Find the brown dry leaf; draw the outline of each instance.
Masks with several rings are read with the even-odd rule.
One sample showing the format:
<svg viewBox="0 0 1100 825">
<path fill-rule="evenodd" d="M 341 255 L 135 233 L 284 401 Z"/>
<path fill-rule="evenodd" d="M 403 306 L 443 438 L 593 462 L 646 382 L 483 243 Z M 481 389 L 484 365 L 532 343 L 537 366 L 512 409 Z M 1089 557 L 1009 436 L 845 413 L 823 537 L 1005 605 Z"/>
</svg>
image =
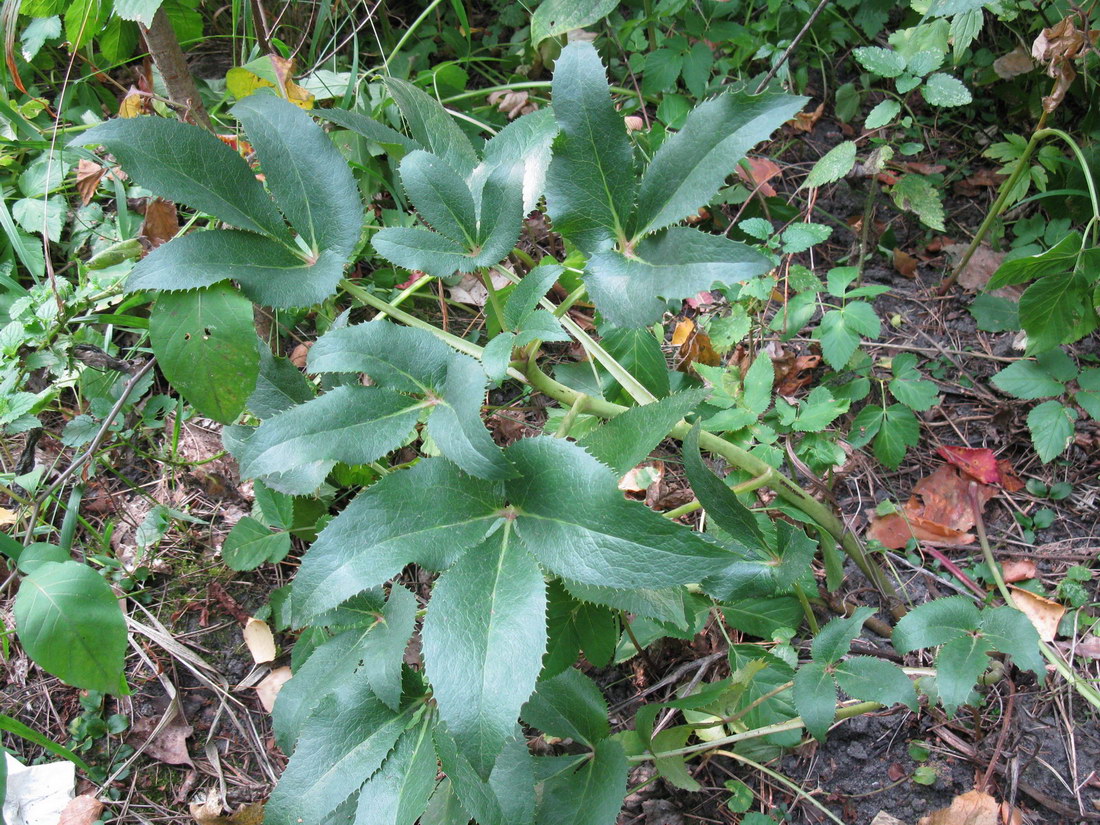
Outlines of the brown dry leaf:
<svg viewBox="0 0 1100 825">
<path fill-rule="evenodd" d="M 923 478 L 914 486 L 913 495 L 902 508 L 902 512 L 879 518 L 873 518 L 867 534 L 892 549 L 902 549 L 911 538 L 934 545 L 969 544 L 975 541 L 975 536 L 968 532 L 975 522 L 974 514 L 969 495 L 970 484 L 975 483 L 980 508 L 998 493 L 996 488 L 970 480 L 951 465 L 942 465 L 931 475 Z"/>
<path fill-rule="evenodd" d="M 81 198 L 82 205 L 86 206 L 93 198 L 100 182 L 106 172 L 106 168 L 91 160 L 82 157 L 78 162 L 75 181 L 77 190 Z"/>
<path fill-rule="evenodd" d="M 289 359 L 294 365 L 300 369 L 305 369 L 307 364 L 308 355 L 309 351 L 313 344 L 312 340 L 296 345 L 289 355 Z"/>
<path fill-rule="evenodd" d="M 1012 583 L 1029 579 L 1036 578 L 1038 572 L 1034 561 L 1024 559 L 1022 560 L 1015 560 L 1006 562 L 1001 565 L 1003 577 L 1006 582 Z"/>
<path fill-rule="evenodd" d="M 1100 636 L 1093 634 L 1089 634 L 1075 644 L 1067 642 L 1056 643 L 1057 647 L 1068 655 L 1072 654 L 1092 659 L 1100 659 Z"/>
<path fill-rule="evenodd" d="M 880 811 L 872 820 L 870 825 L 906 825 L 903 821 L 884 811 Z"/>
<path fill-rule="evenodd" d="M 283 666 L 275 669 L 270 673 L 254 688 L 261 704 L 267 712 L 272 713 L 276 698 L 281 688 L 293 676 L 290 667 Z"/>
<path fill-rule="evenodd" d="M 1005 257 L 1004 253 L 994 251 L 988 245 L 982 244 L 977 248 L 958 278 L 959 285 L 970 291 L 978 291 L 984 288 Z M 949 257 L 950 263 L 953 269 L 962 258 L 968 248 L 968 244 L 949 244 L 942 247 Z"/>
<path fill-rule="evenodd" d="M 488 301 L 488 292 L 480 277 L 472 273 L 466 273 L 457 285 L 449 287 L 450 296 L 452 300 L 480 308 L 485 306 Z M 490 274 L 491 282 L 494 289 L 500 289 L 511 284 L 509 278 L 493 270 Z"/>
<path fill-rule="evenodd" d="M 813 112 L 799 112 L 789 123 L 795 131 L 806 132 L 811 132 L 822 116 L 824 109 L 824 103 L 820 103 Z"/>
<path fill-rule="evenodd" d="M 813 371 L 820 365 L 821 357 L 817 355 L 800 355 L 795 358 L 792 364 L 780 376 L 780 370 L 776 369 L 776 382 L 777 386 L 776 393 L 784 397 L 790 397 L 794 395 L 813 380 Z"/>
<path fill-rule="evenodd" d="M 149 243 L 151 250 L 174 238 L 180 229 L 177 211 L 173 202 L 160 198 L 155 198 L 147 203 L 143 222 L 140 233 Z"/>
<path fill-rule="evenodd" d="M 938 546 L 943 545 L 969 544 L 975 541 L 975 536 L 969 533 L 950 529 L 938 524 L 913 516 L 905 517 L 897 513 L 881 517 L 873 516 L 866 537 L 880 541 L 887 548 L 896 550 L 904 548 L 910 539 L 914 538 L 918 541 Z"/>
<path fill-rule="evenodd" d="M 62 811 L 57 825 L 91 825 L 98 820 L 100 815 L 104 808 L 104 804 L 91 794 L 82 794 L 72 799 Z"/>
<path fill-rule="evenodd" d="M 1047 73 L 1052 77 L 1057 77 L 1053 64 L 1074 59 L 1083 55 L 1090 45 L 1096 43 L 1100 30 L 1092 30 L 1085 33 L 1076 27 L 1076 15 L 1069 15 L 1051 27 L 1043 29 L 1033 42 L 1031 56 L 1037 61 L 1048 64 Z"/>
<path fill-rule="evenodd" d="M 973 790 L 954 798 L 950 807 L 937 810 L 930 815 L 921 819 L 918 825 L 1000 825 L 1000 804 L 992 797 L 980 791 Z"/>
<path fill-rule="evenodd" d="M 638 493 L 644 492 L 660 481 L 664 473 L 664 464 L 661 460 L 644 463 L 628 471 L 618 482 L 618 487 L 621 491 Z"/>
<path fill-rule="evenodd" d="M 266 622 L 250 617 L 243 629 L 243 638 L 256 664 L 260 664 L 272 661 L 277 657 L 276 647 L 272 632 Z"/>
<path fill-rule="evenodd" d="M 894 248 L 893 253 L 893 264 L 896 271 L 904 277 L 910 279 L 914 279 L 917 273 L 918 259 L 898 248 Z"/>
<path fill-rule="evenodd" d="M 1065 607 L 1059 603 L 1034 594 L 1021 588 L 1013 586 L 1010 587 L 1016 607 L 1026 615 L 1036 629 L 1043 641 L 1050 642 L 1054 640 L 1058 626 L 1065 611 Z"/>
<path fill-rule="evenodd" d="M 767 197 L 773 197 L 777 191 L 767 182 L 781 173 L 781 168 L 771 160 L 766 158 L 745 158 L 744 163 L 737 166 L 736 172 L 742 180 Z"/>
<path fill-rule="evenodd" d="M 1018 46 L 1010 52 L 996 59 L 993 64 L 994 71 L 1001 79 L 1009 79 L 1031 71 L 1035 68 L 1035 64 L 1027 50 L 1024 46 Z"/>
<path fill-rule="evenodd" d="M 528 101 L 529 96 L 528 92 L 520 90 L 498 91 L 491 92 L 487 101 L 492 105 L 496 105 L 499 111 L 507 114 L 509 121 L 519 116 L 535 111 L 537 107 Z"/>
<path fill-rule="evenodd" d="M 193 728 L 188 725 L 181 714 L 176 713 L 173 719 L 161 729 L 159 733 L 153 734 L 159 722 L 159 718 L 154 716 L 137 718 L 126 738 L 136 747 L 148 741 L 144 749 L 144 754 L 160 762 L 171 765 L 185 765 L 191 768 L 195 767 L 189 754 L 186 740 L 193 735 Z"/>
<path fill-rule="evenodd" d="M 904 164 L 911 171 L 924 175 L 932 175 L 939 174 L 946 171 L 947 166 L 939 164 L 930 164 L 922 162 L 915 162 L 911 161 Z"/>
<path fill-rule="evenodd" d="M 633 115 L 623 118 L 628 132 L 640 131 L 645 128 L 645 124 L 644 119 L 638 116 Z"/>
<path fill-rule="evenodd" d="M 189 806 L 190 814 L 198 825 L 262 825 L 264 807 L 262 803 L 241 804 L 235 812 L 228 816 L 222 816 L 223 803 L 220 795 L 217 791 L 211 790 L 205 800 L 198 802 L 192 802 Z"/>
</svg>

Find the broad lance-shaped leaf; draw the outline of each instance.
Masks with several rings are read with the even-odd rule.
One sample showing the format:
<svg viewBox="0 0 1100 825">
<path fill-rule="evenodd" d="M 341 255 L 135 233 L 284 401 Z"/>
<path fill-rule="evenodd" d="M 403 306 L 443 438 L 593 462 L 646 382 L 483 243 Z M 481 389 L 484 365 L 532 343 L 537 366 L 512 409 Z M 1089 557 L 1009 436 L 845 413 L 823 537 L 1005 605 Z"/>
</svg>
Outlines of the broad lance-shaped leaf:
<svg viewBox="0 0 1100 825">
<path fill-rule="evenodd" d="M 422 633 L 425 668 L 443 721 L 476 771 L 486 780 L 504 744 L 511 734 L 522 706 L 534 690 L 546 644 L 546 586 L 538 565 L 514 534 L 511 525 L 507 523 L 478 548 L 469 552 L 437 580 Z"/>
<path fill-rule="evenodd" d="M 860 634 L 863 624 L 875 613 L 872 608 L 862 607 L 856 609 L 851 616 L 834 619 L 824 626 L 814 639 L 811 648 L 811 655 L 814 661 L 827 665 L 832 664 L 848 653 L 852 642 Z"/>
<path fill-rule="evenodd" d="M 662 143 L 642 178 L 632 236 L 638 238 L 682 220 L 710 201 L 744 155 L 754 145 L 768 139 L 773 131 L 793 117 L 809 99 L 787 95 L 752 96 L 739 92 L 723 94 L 696 107 L 688 116 L 682 129 Z"/>
<path fill-rule="evenodd" d="M 106 581 L 88 566 L 75 561 L 43 563 L 22 580 L 13 608 L 16 629 L 24 651 L 43 669 L 75 687 L 120 695 L 125 693 L 124 656 L 127 646 L 126 623 L 115 595 Z"/>
<path fill-rule="evenodd" d="M 423 459 L 410 469 L 391 473 L 359 494 L 321 533 L 303 559 L 293 585 L 292 607 L 295 626 L 299 626 L 357 593 L 386 581 L 411 562 L 431 570 L 445 570 L 469 549 L 481 543 L 492 522 L 496 520 L 505 500 L 499 484 L 471 478 L 443 458 Z"/>
<path fill-rule="evenodd" d="M 247 408 L 260 419 L 265 419 L 288 408 L 312 399 L 315 395 L 313 386 L 296 366 L 286 358 L 275 356 L 268 345 L 257 338 L 257 345 L 260 360 L 259 373 L 255 388 L 247 403 Z"/>
<path fill-rule="evenodd" d="M 540 681 L 534 694 L 524 706 L 522 713 L 524 721 L 536 728 L 559 738 L 569 738 L 593 746 L 610 735 L 607 704 L 599 688 L 590 678 L 573 668 L 569 668 L 552 678 Z"/>
<path fill-rule="evenodd" d="M 195 209 L 212 215 L 234 226 L 289 241 L 290 236 L 284 220 L 244 159 L 214 135 L 198 127 L 158 116 L 109 120 L 71 139 L 68 145 L 81 146 L 100 144 L 113 154 L 132 180 L 160 197 L 185 204 Z"/>
<path fill-rule="evenodd" d="M 588 452 L 605 463 L 618 473 L 624 474 L 643 460 L 664 440 L 675 425 L 693 410 L 708 394 L 706 390 L 690 390 L 660 399 L 654 403 L 630 408 L 578 441 Z"/>
<path fill-rule="evenodd" d="M 613 739 L 605 739 L 595 746 L 593 757 L 585 762 L 575 772 L 562 774 L 546 781 L 536 825 L 559 825 L 564 822 L 573 825 L 614 825 L 625 795 L 628 764 L 621 744 Z"/>
<path fill-rule="evenodd" d="M 918 707 L 917 698 L 913 683 L 900 667 L 894 663 L 868 656 L 855 656 L 846 659 L 835 666 L 835 675 L 839 685 L 844 692 L 855 699 L 878 702 L 885 705 L 903 704 L 915 711 Z"/>
<path fill-rule="evenodd" d="M 319 461 L 341 461 L 351 464 L 363 464 L 374 461 L 402 444 L 415 425 L 425 402 L 381 387 L 342 386 L 306 403 L 282 412 L 263 422 L 248 442 L 240 459 L 242 476 L 253 477 L 282 472 L 303 464 Z"/>
<path fill-rule="evenodd" d="M 314 110 L 316 115 L 345 129 L 352 131 L 369 140 L 382 146 L 390 155 L 399 157 L 403 154 L 422 148 L 420 144 L 397 131 L 363 114 L 338 108 Z"/>
<path fill-rule="evenodd" d="M 397 714 L 385 706 L 371 691 L 365 679 L 350 682 L 343 694 L 332 694 L 322 699 L 304 727 L 296 748 L 275 790 L 265 806 L 265 822 L 269 825 L 300 825 L 304 822 L 320 821 L 355 792 L 381 765 L 411 720 L 411 709 Z"/>
<path fill-rule="evenodd" d="M 499 262 L 506 257 L 515 246 L 522 228 L 524 195 L 523 190 L 523 166 L 519 163 L 502 163 L 491 171 L 482 189 L 478 209 L 478 237 L 475 261 L 480 266 L 490 266 Z"/>
<path fill-rule="evenodd" d="M 741 503 L 727 485 L 710 471 L 703 462 L 699 447 L 700 429 L 696 425 L 683 442 L 683 456 L 687 475 L 692 488 L 710 518 L 730 536 L 747 547 L 765 548 L 765 541 L 755 517 L 750 510 Z"/>
<path fill-rule="evenodd" d="M 462 176 L 444 159 L 426 151 L 415 151 L 405 156 L 401 162 L 399 172 L 404 190 L 419 214 L 435 231 L 468 248 L 472 247 L 477 239 L 477 212 L 473 196 Z"/>
<path fill-rule="evenodd" d="M 363 221 L 363 210 L 358 188 L 347 164 L 327 134 L 298 107 L 271 94 L 254 94 L 237 103 L 231 111 L 243 124 L 262 164 L 266 184 L 290 223 L 316 253 L 329 249 L 342 259 L 347 257 L 358 243 Z"/>
<path fill-rule="evenodd" d="M 126 291 L 151 290 L 173 291 L 194 289 L 233 279 L 239 283 L 243 292 L 256 304 L 278 308 L 308 307 L 333 295 L 344 271 L 345 255 L 331 250 L 324 250 L 311 262 L 286 247 L 268 238 L 237 230 L 214 230 L 194 232 L 162 245 L 136 264 L 126 283 Z"/>
<path fill-rule="evenodd" d="M 395 747 L 382 766 L 361 788 L 354 825 L 413 825 L 424 812 L 435 784 L 437 768 L 435 751 L 429 724 L 422 724 L 402 734 Z"/>
<path fill-rule="evenodd" d="M 311 495 L 320 487 L 337 462 L 333 460 L 321 460 L 298 465 L 288 470 L 263 474 L 262 483 L 269 488 L 288 495 Z M 222 440 L 224 447 L 240 462 L 248 453 L 248 445 L 258 431 L 258 427 L 230 425 L 222 429 Z"/>
<path fill-rule="evenodd" d="M 370 629 L 362 645 L 360 673 L 365 677 L 374 692 L 384 704 L 396 711 L 399 706 L 401 695 L 401 667 L 406 647 L 413 632 L 418 604 L 415 596 L 402 586 L 393 584 L 383 612 L 382 621 Z"/>
<path fill-rule="evenodd" d="M 259 363 L 252 308 L 248 301 L 227 284 L 219 284 L 194 292 L 161 294 L 154 305 L 149 324 L 150 338 L 162 372 L 175 388 L 202 414 L 225 424 L 231 423 L 242 411 L 257 382 Z"/>
<path fill-rule="evenodd" d="M 438 278 L 446 279 L 458 272 L 471 272 L 478 266 L 461 245 L 443 236 L 422 227 L 387 227 L 374 234 L 372 241 L 373 248 L 388 261 L 409 270 L 419 270 Z"/>
<path fill-rule="evenodd" d="M 623 589 L 664 588 L 702 580 L 723 570 L 733 555 L 701 535 L 663 518 L 639 503 L 625 500 L 617 488 L 617 475 L 579 447 L 561 439 L 542 437 L 517 441 L 505 451 L 521 476 L 507 483 L 509 501 L 517 510 L 516 528 L 533 555 L 552 572 L 564 578 L 586 584 Z"/>
<path fill-rule="evenodd" d="M 596 306 L 609 322 L 617 326 L 630 327 L 646 326 L 659 320 L 671 301 L 683 300 L 716 285 L 726 286 L 763 274 L 771 268 L 771 262 L 759 252 L 746 245 L 687 227 L 673 227 L 640 243 L 631 258 L 615 251 L 601 251 L 590 256 L 585 282 Z"/>
<path fill-rule="evenodd" d="M 247 516 L 238 521 L 227 535 L 222 548 L 222 556 L 227 566 L 234 570 L 241 571 L 252 570 L 266 562 L 278 562 L 285 558 L 291 548 L 290 534 L 284 531 L 273 532 L 266 526 L 255 519 Z"/>
<path fill-rule="evenodd" d="M 827 670 L 824 664 L 817 662 L 810 662 L 803 665 L 794 676 L 793 696 L 796 709 L 808 731 L 819 741 L 823 741 L 830 725 L 835 720 L 837 697 L 837 688 L 834 678 Z"/>
<path fill-rule="evenodd" d="M 522 189 L 523 195 L 522 210 L 524 214 L 534 209 L 543 192 L 547 170 L 552 158 L 551 145 L 559 130 L 552 109 L 546 108 L 522 116 L 506 126 L 486 143 L 483 152 L 483 160 L 470 175 L 469 184 L 476 200 L 480 197 L 481 188 L 492 171 L 503 165 L 510 166 L 518 162 L 522 167 Z"/>
<path fill-rule="evenodd" d="M 446 379 L 448 368 L 455 356 L 455 352 L 433 335 L 423 330 L 398 325 L 384 319 L 335 329 L 321 336 L 310 350 L 307 363 L 309 373 L 348 373 L 361 372 L 369 375 L 374 383 L 400 392 L 423 393 L 440 386 Z"/>
<path fill-rule="evenodd" d="M 445 159 L 465 178 L 477 165 L 477 157 L 470 141 L 443 106 L 435 99 L 407 81 L 396 78 L 386 77 L 383 82 L 399 108 L 413 136 L 424 148 Z"/>
<path fill-rule="evenodd" d="M 575 42 L 563 49 L 556 62 L 552 85 L 553 108 L 560 132 L 554 144 L 554 154 L 547 174 L 546 193 L 548 209 L 556 231 L 567 237 L 587 254 L 607 249 L 616 238 L 625 236 L 635 200 L 635 180 L 632 150 L 623 119 L 612 106 L 604 68 L 594 47 L 590 43 Z"/>
</svg>

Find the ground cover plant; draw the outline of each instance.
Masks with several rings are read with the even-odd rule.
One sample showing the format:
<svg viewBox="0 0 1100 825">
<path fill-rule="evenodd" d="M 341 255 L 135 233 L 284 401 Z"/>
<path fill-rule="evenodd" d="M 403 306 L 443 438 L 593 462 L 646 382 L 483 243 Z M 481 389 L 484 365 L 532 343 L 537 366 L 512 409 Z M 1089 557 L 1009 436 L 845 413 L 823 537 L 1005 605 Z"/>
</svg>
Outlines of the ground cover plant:
<svg viewBox="0 0 1100 825">
<path fill-rule="evenodd" d="M 85 782 L 66 822 L 126 821 L 133 807 L 196 822 L 593 823 L 683 821 L 687 805 L 705 822 L 869 821 L 868 809 L 918 817 L 921 787 L 939 791 L 932 822 L 1090 817 L 1096 779 L 1075 766 L 1098 749 L 1094 561 L 1098 306 L 1091 80 L 1096 55 L 1092 11 L 997 4 L 593 4 L 545 1 L 531 12 L 456 4 L 346 14 L 233 5 L 229 22 L 177 4 L 26 4 L 9 16 L 9 86 L 3 294 L 4 555 L 8 565 L 3 655 L 13 676 L 0 723 L 12 751 L 74 761 Z M 798 784 L 795 758 L 842 744 L 846 729 L 904 718 L 912 766 L 867 764 L 881 803 L 850 787 L 818 793 Z M 1075 772 L 1068 797 L 1012 763 L 1005 742 L 1024 748 L 1023 714 L 1082 731 L 1059 758 Z M 196 83 L 182 53 L 226 35 L 228 64 Z M 950 783 L 944 753 L 977 765 L 977 780 Z M 1044 554 L 1039 538 L 1060 525 L 1058 549 Z M 1002 445 L 982 432 L 988 421 L 1012 438 Z M 191 640 L 221 631 L 220 651 Z"/>
</svg>

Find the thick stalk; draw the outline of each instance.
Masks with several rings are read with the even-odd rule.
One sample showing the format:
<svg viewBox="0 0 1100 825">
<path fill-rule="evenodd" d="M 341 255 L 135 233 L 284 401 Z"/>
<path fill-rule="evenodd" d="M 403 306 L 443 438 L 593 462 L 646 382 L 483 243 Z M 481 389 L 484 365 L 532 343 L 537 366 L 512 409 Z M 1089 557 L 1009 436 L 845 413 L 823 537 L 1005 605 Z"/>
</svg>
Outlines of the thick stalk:
<svg viewBox="0 0 1100 825">
<path fill-rule="evenodd" d="M 178 110 L 181 118 L 213 131 L 213 126 L 194 83 L 178 40 L 163 7 L 155 12 L 150 27 L 141 27 L 151 56 L 163 78 L 169 99 Z"/>
</svg>

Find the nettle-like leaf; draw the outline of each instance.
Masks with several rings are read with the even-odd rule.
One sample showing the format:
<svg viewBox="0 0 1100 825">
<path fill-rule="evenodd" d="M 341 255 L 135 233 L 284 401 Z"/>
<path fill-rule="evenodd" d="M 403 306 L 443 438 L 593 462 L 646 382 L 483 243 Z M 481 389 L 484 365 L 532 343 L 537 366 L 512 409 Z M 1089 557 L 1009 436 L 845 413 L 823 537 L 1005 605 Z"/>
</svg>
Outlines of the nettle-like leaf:
<svg viewBox="0 0 1100 825">
<path fill-rule="evenodd" d="M 428 416 L 427 432 L 441 452 L 473 475 L 486 478 L 504 478 L 515 474 L 479 418 L 488 379 L 476 360 L 454 352 L 425 331 L 396 326 L 385 320 L 333 330 L 320 338 L 311 350 L 309 362 L 311 373 L 366 373 L 372 378 L 373 386 L 342 385 L 319 397 L 278 412 L 266 419 L 235 452 L 245 476 L 265 478 L 309 465 L 332 466 L 337 462 L 368 464 L 403 444 L 424 414 Z M 295 488 L 292 492 L 309 493 L 312 489 Z M 301 485 L 306 488 L 316 477 L 309 477 Z"/>
<path fill-rule="evenodd" d="M 156 117 L 110 120 L 73 139 L 71 144 L 105 146 L 134 180 L 159 196 L 179 202 L 238 228 L 195 232 L 162 245 L 136 265 L 127 282 L 127 290 L 183 291 L 206 287 L 228 279 L 236 280 L 254 302 L 279 308 L 309 306 L 334 293 L 344 265 L 358 241 L 362 223 L 362 204 L 351 172 L 331 140 L 300 108 L 270 94 L 255 94 L 233 107 L 263 165 L 266 191 L 244 159 L 215 136 L 199 128 Z M 295 243 L 283 216 L 300 236 Z"/>
<path fill-rule="evenodd" d="M 802 97 L 725 94 L 698 107 L 688 115 L 681 131 L 664 141 L 637 185 L 632 148 L 621 117 L 614 111 L 603 65 L 591 44 L 577 42 L 566 47 L 557 61 L 553 84 L 554 112 L 560 129 L 547 179 L 547 205 L 556 229 L 589 256 L 586 284 L 598 309 L 614 325 L 636 327 L 657 321 L 670 301 L 678 301 L 718 284 L 729 285 L 769 270 L 771 261 L 748 246 L 686 227 L 672 227 L 711 199 L 746 151 L 791 117 L 805 102 Z"/>
<path fill-rule="evenodd" d="M 912 683 L 899 666 L 887 661 L 865 656 L 857 656 L 844 659 L 854 639 L 859 636 L 864 624 L 874 613 L 874 609 L 863 607 L 857 609 L 850 617 L 834 619 L 821 629 L 811 645 L 811 661 L 801 666 L 795 675 L 793 694 L 795 706 L 807 729 L 817 740 L 822 741 L 835 717 L 838 685 L 852 698 L 889 705 L 899 703 L 917 710 L 917 697 Z"/>
<path fill-rule="evenodd" d="M 902 654 L 918 649 L 938 646 L 936 687 L 945 709 L 952 715 L 958 706 L 967 702 L 978 679 L 989 665 L 988 654 L 996 651 L 1010 655 L 1019 667 L 1030 670 L 1042 679 L 1045 673 L 1045 661 L 1040 651 L 1038 634 L 1028 618 L 1018 610 L 1008 606 L 979 608 L 966 596 L 954 596 L 935 600 L 914 608 L 895 625 L 892 639 L 895 649 Z"/>
</svg>

